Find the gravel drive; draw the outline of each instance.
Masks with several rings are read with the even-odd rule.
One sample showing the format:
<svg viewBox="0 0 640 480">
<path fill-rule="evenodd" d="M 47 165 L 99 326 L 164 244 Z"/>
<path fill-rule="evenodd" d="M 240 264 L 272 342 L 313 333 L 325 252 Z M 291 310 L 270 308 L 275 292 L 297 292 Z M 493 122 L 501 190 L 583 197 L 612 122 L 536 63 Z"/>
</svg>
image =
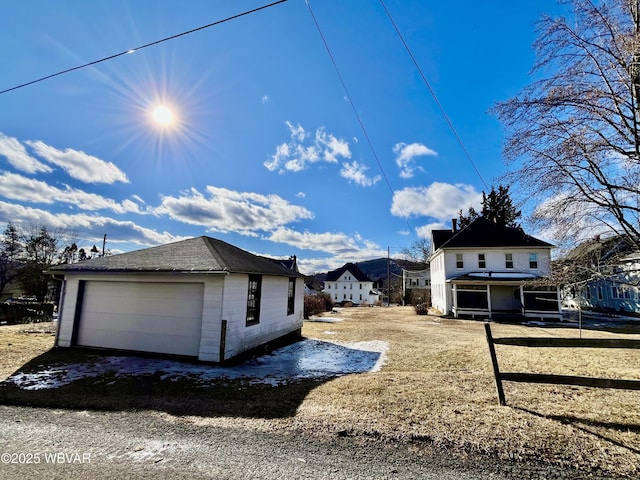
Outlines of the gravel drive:
<svg viewBox="0 0 640 480">
<path fill-rule="evenodd" d="M 0 478 L 9 480 L 30 478 L 63 479 L 181 478 L 252 479 L 290 478 L 295 479 L 419 479 L 461 480 L 480 479 L 596 479 L 602 477 L 581 475 L 574 471 L 563 471 L 536 466 L 472 459 L 462 462 L 442 453 L 438 455 L 416 456 L 407 445 L 388 445 L 340 436 L 321 439 L 285 431 L 272 432 L 265 428 L 254 428 L 241 419 L 215 419 L 183 418 L 149 411 L 127 412 L 108 412 L 37 409 L 26 407 L 0 406 Z"/>
</svg>

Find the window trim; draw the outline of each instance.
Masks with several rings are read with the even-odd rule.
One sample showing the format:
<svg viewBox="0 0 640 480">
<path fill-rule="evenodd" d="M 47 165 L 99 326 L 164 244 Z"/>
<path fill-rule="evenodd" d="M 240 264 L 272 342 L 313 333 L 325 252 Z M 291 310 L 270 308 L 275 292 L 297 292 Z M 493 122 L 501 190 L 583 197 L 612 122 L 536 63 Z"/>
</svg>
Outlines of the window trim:
<svg viewBox="0 0 640 480">
<path fill-rule="evenodd" d="M 486 267 L 486 257 L 485 253 L 478 253 L 478 268 L 485 269 Z"/>
<path fill-rule="evenodd" d="M 514 267 L 513 257 L 513 253 L 505 253 L 505 268 L 508 269 L 513 269 Z"/>
<path fill-rule="evenodd" d="M 289 277 L 288 281 L 287 300 L 287 315 L 293 315 L 295 312 L 295 299 L 296 281 L 296 277 Z"/>
<path fill-rule="evenodd" d="M 262 276 L 258 275 L 250 274 L 248 279 L 247 300 L 246 327 L 261 323 L 260 322 L 260 312 L 261 294 Z"/>
<path fill-rule="evenodd" d="M 534 252 L 530 252 L 529 255 L 529 268 L 532 269 L 538 269 L 538 254 Z"/>
<path fill-rule="evenodd" d="M 456 268 L 459 269 L 463 269 L 464 267 L 464 257 L 462 253 L 457 253 L 455 254 L 456 264 Z"/>
</svg>

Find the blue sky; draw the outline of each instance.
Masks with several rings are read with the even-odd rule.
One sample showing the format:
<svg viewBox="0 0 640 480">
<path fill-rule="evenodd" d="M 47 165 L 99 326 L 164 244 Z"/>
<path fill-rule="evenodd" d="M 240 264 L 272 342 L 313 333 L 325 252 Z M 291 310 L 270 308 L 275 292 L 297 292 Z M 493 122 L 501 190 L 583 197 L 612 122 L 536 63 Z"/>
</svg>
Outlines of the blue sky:
<svg viewBox="0 0 640 480">
<path fill-rule="evenodd" d="M 336 72 L 305 1 L 293 0 L 89 67 L 0 94 L 0 224 L 41 225 L 71 233 L 79 247 L 100 246 L 107 233 L 107 248 L 115 253 L 202 235 L 216 237 L 257 254 L 284 257 L 295 254 L 304 273 L 333 269 L 349 261 L 359 261 L 397 253 L 434 228 L 447 228 L 460 209 L 479 204 L 482 190 L 495 183 L 505 169 L 501 155 L 502 132 L 498 121 L 487 112 L 495 102 L 508 99 L 530 82 L 536 21 L 543 12 L 554 14 L 560 10 L 555 0 L 489 1 L 383 0 L 385 5 L 481 175 L 477 175 L 378 0 L 308 0 L 341 75 Z M 0 25 L 0 91 L 266 5 L 269 1 L 229 0 L 46 1 L 4 2 Z M 156 124 L 150 114 L 158 104 L 172 108 L 175 122 L 167 127 Z"/>
</svg>

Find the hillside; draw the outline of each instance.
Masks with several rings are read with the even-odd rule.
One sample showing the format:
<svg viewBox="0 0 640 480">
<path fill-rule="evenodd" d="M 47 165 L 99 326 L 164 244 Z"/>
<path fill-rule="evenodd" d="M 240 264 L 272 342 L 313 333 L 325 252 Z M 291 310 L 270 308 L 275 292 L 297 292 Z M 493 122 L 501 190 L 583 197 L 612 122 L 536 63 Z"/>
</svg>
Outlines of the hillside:
<svg viewBox="0 0 640 480">
<path fill-rule="evenodd" d="M 379 258 L 356 263 L 358 266 L 373 282 L 380 282 L 385 285 L 387 281 L 387 258 Z M 414 262 L 402 259 L 389 259 L 389 271 L 393 277 L 401 276 L 403 268 L 410 270 L 422 270 L 426 266 L 422 263 Z M 322 284 L 324 282 L 327 272 L 318 273 L 308 278 L 307 282 L 315 286 Z"/>
</svg>

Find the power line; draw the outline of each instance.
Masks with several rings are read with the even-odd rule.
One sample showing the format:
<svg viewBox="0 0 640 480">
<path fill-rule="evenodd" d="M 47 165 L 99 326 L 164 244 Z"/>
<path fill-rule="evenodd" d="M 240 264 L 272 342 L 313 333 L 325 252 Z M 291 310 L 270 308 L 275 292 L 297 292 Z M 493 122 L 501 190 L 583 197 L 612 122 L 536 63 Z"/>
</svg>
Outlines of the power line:
<svg viewBox="0 0 640 480">
<path fill-rule="evenodd" d="M 386 6 L 383 0 L 379 0 L 386 14 L 394 28 L 404 47 L 413 62 L 423 81 L 438 107 L 442 115 L 456 139 L 462 150 L 486 189 L 489 190 L 487 185 L 470 155 L 468 151 L 441 103 L 422 70 L 405 40 L 398 27 Z"/>
<path fill-rule="evenodd" d="M 288 1 L 289 0 L 278 0 L 278 1 L 235 15 L 174 35 L 114 54 L 88 63 L 67 69 L 6 89 L 0 91 L 0 94 L 2 94 L 28 86 L 58 76 L 74 71 L 91 66 L 122 56 L 136 52 L 143 49 L 199 31 L 245 16 Z"/>
<path fill-rule="evenodd" d="M 333 66 L 347 98 L 368 145 L 378 166 L 384 180 L 392 195 L 395 193 L 370 138 L 359 113 L 355 105 L 331 50 L 318 22 L 310 4 L 309 0 L 305 0 L 309 11 Z M 406 215 L 402 210 L 402 206 L 398 205 L 400 212 L 404 218 L 407 226 L 415 237 L 414 230 L 409 223 Z"/>
</svg>

